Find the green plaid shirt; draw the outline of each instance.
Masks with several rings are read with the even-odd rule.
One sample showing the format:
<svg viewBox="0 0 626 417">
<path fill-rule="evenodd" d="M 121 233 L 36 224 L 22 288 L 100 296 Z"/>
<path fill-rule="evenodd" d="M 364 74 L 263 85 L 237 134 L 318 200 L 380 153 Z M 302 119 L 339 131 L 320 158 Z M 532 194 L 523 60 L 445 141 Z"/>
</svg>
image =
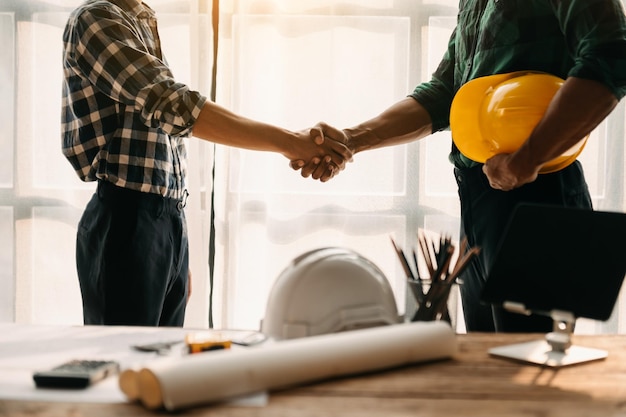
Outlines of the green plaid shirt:
<svg viewBox="0 0 626 417">
<path fill-rule="evenodd" d="M 463 84 L 477 77 L 523 70 L 541 71 L 555 75 L 564 79 L 570 76 L 599 81 L 608 87 L 619 100 L 626 94 L 626 21 L 620 0 L 461 0 L 456 27 L 450 38 L 447 51 L 430 81 L 417 86 L 411 96 L 421 103 L 431 115 L 434 132 L 449 128 L 450 107 L 454 95 Z M 476 164 L 461 156 L 454 146 L 449 159 L 460 167 Z"/>
</svg>

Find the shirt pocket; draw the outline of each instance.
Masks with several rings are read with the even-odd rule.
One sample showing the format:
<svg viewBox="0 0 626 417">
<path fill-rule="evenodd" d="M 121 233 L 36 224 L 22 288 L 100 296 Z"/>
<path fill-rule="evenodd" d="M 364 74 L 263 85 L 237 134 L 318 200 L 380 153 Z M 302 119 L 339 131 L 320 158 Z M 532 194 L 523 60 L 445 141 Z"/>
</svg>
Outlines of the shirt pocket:
<svg viewBox="0 0 626 417">
<path fill-rule="evenodd" d="M 534 27 L 533 14 L 533 8 L 530 4 L 531 0 L 490 0 L 486 6 L 480 22 L 478 44 L 481 49 L 490 49 L 505 46 L 513 45 L 522 41 L 521 36 L 522 25 L 528 25 L 529 29 Z"/>
</svg>

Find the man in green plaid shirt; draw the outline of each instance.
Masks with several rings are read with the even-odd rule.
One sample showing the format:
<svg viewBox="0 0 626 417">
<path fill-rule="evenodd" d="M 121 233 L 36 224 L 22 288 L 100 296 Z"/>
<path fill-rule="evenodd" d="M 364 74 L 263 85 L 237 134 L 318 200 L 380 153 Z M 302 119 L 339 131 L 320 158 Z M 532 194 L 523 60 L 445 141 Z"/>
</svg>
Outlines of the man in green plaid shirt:
<svg viewBox="0 0 626 417">
<path fill-rule="evenodd" d="M 537 127 L 516 153 L 496 155 L 482 164 L 469 160 L 453 144 L 450 155 L 459 189 L 461 208 L 461 237 L 467 237 L 469 245 L 482 248 L 480 255 L 462 276 L 461 294 L 467 331 L 547 332 L 552 330 L 551 318 L 513 314 L 481 304 L 480 294 L 500 238 L 514 207 L 521 202 L 543 203 L 592 209 L 592 205 L 581 164 L 576 161 L 558 172 L 538 175 L 543 164 L 570 148 L 602 122 L 626 93 L 626 23 L 621 0 L 460 0 L 457 23 L 444 56 L 430 81 L 418 85 L 410 96 L 390 107 L 379 115 L 352 128 L 339 130 L 320 123 L 327 137 L 344 142 L 355 152 L 406 143 L 449 128 L 451 103 L 457 91 L 470 80 L 485 76 L 522 71 L 534 71 L 552 74 L 565 80 Z M 302 170 L 302 175 L 317 178 L 328 176 L 325 166 L 292 161 L 292 168 Z"/>
</svg>

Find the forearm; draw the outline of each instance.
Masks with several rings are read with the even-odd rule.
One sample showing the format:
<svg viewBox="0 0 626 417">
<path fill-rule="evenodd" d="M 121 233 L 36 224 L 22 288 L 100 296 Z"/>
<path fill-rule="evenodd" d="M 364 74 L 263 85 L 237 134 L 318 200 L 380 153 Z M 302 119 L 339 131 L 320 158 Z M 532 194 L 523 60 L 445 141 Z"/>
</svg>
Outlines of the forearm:
<svg viewBox="0 0 626 417">
<path fill-rule="evenodd" d="M 280 153 L 290 160 L 300 160 L 309 161 L 329 157 L 337 167 L 343 167 L 346 161 L 351 159 L 352 153 L 345 145 L 328 143 L 318 145 L 312 140 L 310 131 L 295 132 L 270 124 L 258 121 L 238 115 L 208 100 L 204 105 L 193 126 L 193 136 L 204 140 L 229 146 L 258 151 L 267 151 Z"/>
<path fill-rule="evenodd" d="M 358 152 L 406 143 L 422 138 L 432 133 L 431 117 L 424 107 L 411 97 L 404 99 L 393 105 L 379 115 L 352 128 L 344 130 L 350 139 L 350 145 L 354 152 Z"/>
<path fill-rule="evenodd" d="M 528 139 L 512 157 L 512 164 L 520 163 L 527 166 L 537 168 L 549 161 L 559 156 L 576 144 L 593 130 L 608 116 L 618 103 L 617 99 L 606 86 L 595 81 L 570 77 L 556 94 L 542 119 L 533 131 Z"/>
<path fill-rule="evenodd" d="M 252 150 L 277 152 L 289 157 L 293 153 L 292 144 L 296 137 L 295 133 L 285 129 L 269 124 L 253 120 L 236 114 L 208 100 L 199 115 L 193 127 L 193 136 L 205 140 L 224 145 Z"/>
</svg>

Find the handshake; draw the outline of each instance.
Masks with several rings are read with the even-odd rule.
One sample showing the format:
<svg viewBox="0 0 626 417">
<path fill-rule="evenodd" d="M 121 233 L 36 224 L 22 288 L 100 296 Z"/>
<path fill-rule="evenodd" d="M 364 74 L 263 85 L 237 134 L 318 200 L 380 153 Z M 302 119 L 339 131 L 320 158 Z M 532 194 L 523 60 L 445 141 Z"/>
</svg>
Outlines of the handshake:
<svg viewBox="0 0 626 417">
<path fill-rule="evenodd" d="M 290 168 L 301 171 L 301 175 L 306 178 L 311 177 L 322 182 L 328 181 L 344 169 L 347 162 L 351 162 L 357 147 L 345 130 L 340 130 L 321 122 L 313 127 L 296 133 L 298 140 L 292 142 L 289 150 L 283 153 L 290 161 Z"/>
</svg>

